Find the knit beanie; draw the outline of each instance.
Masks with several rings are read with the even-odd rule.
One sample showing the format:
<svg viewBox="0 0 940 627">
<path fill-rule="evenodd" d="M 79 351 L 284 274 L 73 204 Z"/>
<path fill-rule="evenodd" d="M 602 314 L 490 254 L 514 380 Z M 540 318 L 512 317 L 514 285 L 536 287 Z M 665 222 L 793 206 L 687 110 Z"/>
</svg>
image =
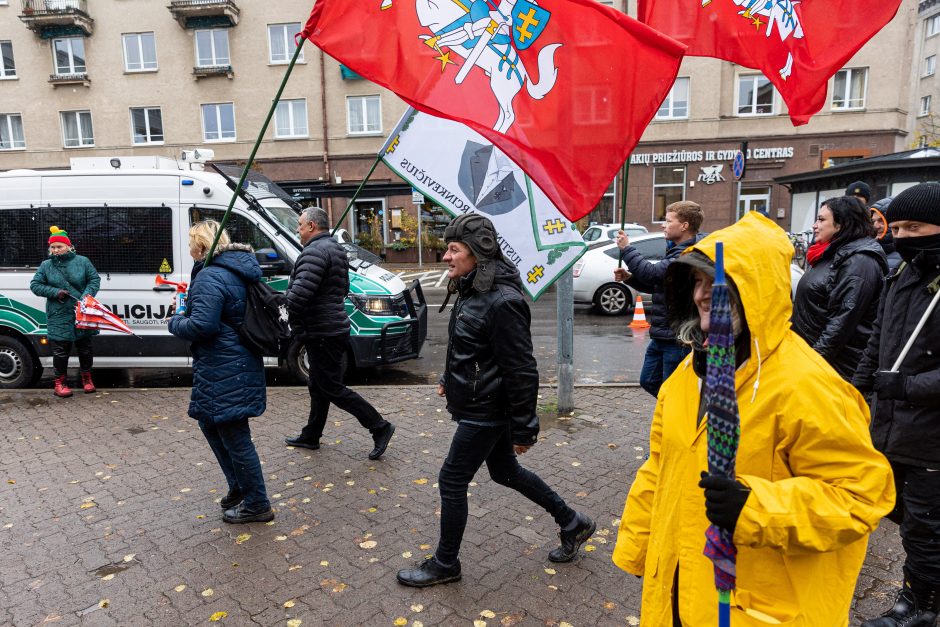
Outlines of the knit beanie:
<svg viewBox="0 0 940 627">
<path fill-rule="evenodd" d="M 444 235 L 445 242 L 459 241 L 467 245 L 477 259 L 477 273 L 474 278 L 473 287 L 481 292 L 490 290 L 494 281 L 496 261 L 503 258 L 494 225 L 487 217 L 477 213 L 466 213 L 457 217 L 446 227 Z"/>
<path fill-rule="evenodd" d="M 862 181 L 855 181 L 846 188 L 845 195 L 850 196 L 859 196 L 865 199 L 866 202 L 870 201 L 872 194 L 870 186 Z"/>
<path fill-rule="evenodd" d="M 916 221 L 940 226 L 940 183 L 922 183 L 908 189 L 895 196 L 885 212 L 888 224 L 903 220 Z"/>
<path fill-rule="evenodd" d="M 71 248 L 72 244 L 66 231 L 63 230 L 56 226 L 50 226 L 50 232 L 51 234 L 48 240 L 48 244 L 59 243 L 65 244 Z"/>
</svg>

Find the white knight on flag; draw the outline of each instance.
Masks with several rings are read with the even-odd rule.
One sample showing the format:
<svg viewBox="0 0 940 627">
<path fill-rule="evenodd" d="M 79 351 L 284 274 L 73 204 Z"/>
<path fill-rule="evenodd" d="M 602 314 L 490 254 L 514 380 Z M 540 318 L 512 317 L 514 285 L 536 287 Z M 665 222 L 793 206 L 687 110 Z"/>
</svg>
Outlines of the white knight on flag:
<svg viewBox="0 0 940 627">
<path fill-rule="evenodd" d="M 525 290 L 535 300 L 566 270 L 578 260 L 587 248 L 580 234 L 518 166 L 479 134 L 456 122 L 428 115 L 409 109 L 393 131 L 380 154 L 390 168 L 453 216 L 472 211 L 485 215 L 491 219 L 501 239 L 502 252 L 519 270 Z"/>
<path fill-rule="evenodd" d="M 795 9 L 799 1 L 789 0 L 733 0 L 736 5 L 744 7 L 738 14 L 750 21 L 752 25 L 758 28 L 766 24 L 766 36 L 771 37 L 776 24 L 777 32 L 781 41 L 785 41 L 792 36 L 795 39 L 804 39 L 803 28 Z M 787 60 L 780 72 L 781 77 L 786 80 L 791 75 L 793 60 L 792 53 L 788 53 Z M 766 22 L 761 22 L 761 17 L 766 18 Z"/>
</svg>

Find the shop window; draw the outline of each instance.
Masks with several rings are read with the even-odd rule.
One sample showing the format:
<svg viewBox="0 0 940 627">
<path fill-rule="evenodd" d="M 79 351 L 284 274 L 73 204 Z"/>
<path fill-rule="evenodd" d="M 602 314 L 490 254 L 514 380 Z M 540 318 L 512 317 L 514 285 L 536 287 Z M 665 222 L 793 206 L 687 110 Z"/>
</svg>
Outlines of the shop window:
<svg viewBox="0 0 940 627">
<path fill-rule="evenodd" d="M 762 75 L 738 76 L 737 116 L 746 116 L 769 115 L 774 114 L 775 89 L 770 81 Z"/>
<path fill-rule="evenodd" d="M 665 222 L 666 207 L 672 203 L 684 200 L 686 173 L 686 166 L 655 166 L 653 173 L 653 199 L 652 222 Z"/>
<path fill-rule="evenodd" d="M 867 68 L 842 69 L 834 76 L 832 104 L 832 110 L 858 110 L 864 108 L 867 85 Z"/>
<path fill-rule="evenodd" d="M 378 134 L 382 132 L 381 115 L 381 102 L 378 95 L 368 96 L 347 96 L 347 131 L 349 135 Z"/>
<path fill-rule="evenodd" d="M 384 200 L 380 199 L 367 199 L 356 201 L 352 213 L 352 223 L 353 231 L 352 236 L 355 242 L 364 248 L 374 251 L 378 250 L 388 243 L 388 226 L 385 213 Z"/>
<path fill-rule="evenodd" d="M 681 77 L 676 80 L 655 116 L 657 120 L 687 119 L 689 115 L 689 91 L 690 79 L 687 77 Z"/>
</svg>

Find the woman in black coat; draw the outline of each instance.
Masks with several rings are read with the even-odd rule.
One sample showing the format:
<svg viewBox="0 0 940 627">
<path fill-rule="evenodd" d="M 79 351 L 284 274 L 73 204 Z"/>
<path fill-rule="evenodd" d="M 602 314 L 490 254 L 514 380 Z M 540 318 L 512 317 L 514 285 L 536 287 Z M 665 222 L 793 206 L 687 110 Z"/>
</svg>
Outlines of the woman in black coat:
<svg viewBox="0 0 940 627">
<path fill-rule="evenodd" d="M 878 301 L 887 269 L 886 257 L 874 234 L 869 212 L 855 198 L 846 196 L 830 199 L 823 203 L 813 227 L 816 242 L 807 250 L 807 262 L 810 266 L 799 282 L 794 302 L 792 328 L 825 359 L 844 378 L 850 381 L 865 349 L 875 319 Z"/>
</svg>

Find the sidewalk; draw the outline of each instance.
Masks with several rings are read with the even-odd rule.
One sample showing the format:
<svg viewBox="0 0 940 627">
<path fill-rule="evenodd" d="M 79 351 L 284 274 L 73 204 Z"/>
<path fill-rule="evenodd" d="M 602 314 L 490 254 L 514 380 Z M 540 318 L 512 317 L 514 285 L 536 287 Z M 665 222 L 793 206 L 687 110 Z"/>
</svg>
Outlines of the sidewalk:
<svg viewBox="0 0 940 627">
<path fill-rule="evenodd" d="M 480 472 L 471 488 L 470 518 L 461 555 L 464 577 L 460 583 L 423 590 L 400 587 L 394 573 L 432 553 L 438 533 L 436 477 L 454 428 L 432 386 L 357 388 L 399 427 L 383 460 L 370 462 L 371 437 L 349 415 L 334 409 L 320 451 L 285 448 L 282 437 L 297 433 L 308 412 L 308 394 L 303 388 L 269 388 L 268 413 L 251 421 L 277 518 L 273 523 L 231 526 L 222 523 L 217 501 L 224 493 L 224 480 L 195 421 L 186 417 L 189 389 L 116 390 L 58 400 L 48 390 L 0 392 L 0 552 L 0 625 L 205 625 L 214 615 L 222 625 L 474 625 L 638 625 L 640 581 L 618 570 L 610 561 L 620 515 L 632 477 L 646 455 L 653 399 L 636 387 L 580 387 L 575 390 L 577 410 L 571 419 L 544 418 L 540 442 L 520 461 L 537 472 L 573 506 L 596 518 L 598 531 L 573 564 L 551 564 L 546 554 L 558 541 L 550 516 Z M 856 609 L 866 618 L 882 610 L 899 584 L 901 551 L 895 525 L 886 522 L 874 535 L 858 588 Z M 543 388 L 543 404 L 553 405 L 555 391 Z"/>
</svg>

